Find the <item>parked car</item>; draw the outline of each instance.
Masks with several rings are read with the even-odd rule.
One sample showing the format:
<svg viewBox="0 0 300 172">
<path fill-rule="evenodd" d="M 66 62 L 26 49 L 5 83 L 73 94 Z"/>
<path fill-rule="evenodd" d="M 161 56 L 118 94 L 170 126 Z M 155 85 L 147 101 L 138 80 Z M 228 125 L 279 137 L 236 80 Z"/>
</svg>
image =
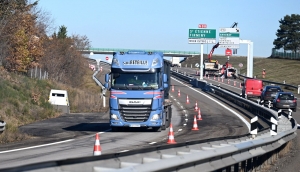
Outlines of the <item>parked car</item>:
<svg viewBox="0 0 300 172">
<path fill-rule="evenodd" d="M 275 99 L 273 101 L 273 107 L 277 109 L 281 109 L 285 110 L 290 109 L 294 111 L 292 112 L 296 112 L 297 106 L 297 98 L 294 97 L 293 93 L 289 92 L 278 92 L 276 95 Z"/>
<path fill-rule="evenodd" d="M 260 97 L 261 95 L 262 90 L 263 88 L 263 84 L 262 80 L 256 79 L 245 79 L 243 83 L 241 84 L 242 86 L 242 91 L 241 95 L 242 97 L 248 99 L 246 98 L 253 97 Z"/>
<path fill-rule="evenodd" d="M 272 104 L 273 102 L 273 100 L 276 96 L 277 92 L 283 92 L 283 91 L 280 86 L 276 86 L 270 85 L 269 86 L 265 86 L 262 91 L 260 99 L 261 103 L 266 103 L 270 101 L 271 101 Z"/>
</svg>

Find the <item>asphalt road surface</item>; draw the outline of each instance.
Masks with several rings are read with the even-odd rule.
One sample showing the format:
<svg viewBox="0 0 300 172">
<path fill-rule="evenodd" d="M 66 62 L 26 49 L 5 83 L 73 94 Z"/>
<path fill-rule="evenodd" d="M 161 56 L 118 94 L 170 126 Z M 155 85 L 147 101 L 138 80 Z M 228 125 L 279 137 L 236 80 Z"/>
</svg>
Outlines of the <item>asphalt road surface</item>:
<svg viewBox="0 0 300 172">
<path fill-rule="evenodd" d="M 122 152 L 146 147 L 150 145 L 158 145 L 167 144 L 168 134 L 168 129 L 161 132 L 154 132 L 146 129 L 132 128 L 130 130 L 121 132 L 110 132 L 109 117 L 108 113 L 79 113 L 77 114 L 65 114 L 57 118 L 42 121 L 20 127 L 20 130 L 33 136 L 33 139 L 12 144 L 0 145 L 0 169 L 39 162 L 64 159 L 79 157 L 92 156 L 95 139 L 95 133 L 100 132 L 100 142 L 103 154 Z M 246 126 L 247 122 L 243 122 L 239 116 L 244 116 L 241 112 L 229 106 L 204 93 L 199 89 L 190 87 L 190 85 L 177 80 L 173 79 L 171 84 L 175 87 L 174 93 L 170 90 L 171 97 L 173 101 L 173 116 L 172 121 L 176 142 L 182 142 L 195 140 L 199 140 L 245 134 L 249 132 L 249 128 Z M 198 114 L 194 109 L 196 100 L 200 109 L 203 120 L 197 121 L 198 131 L 193 131 L 194 116 Z M 190 104 L 186 104 L 186 96 L 189 95 Z M 178 96 L 178 89 L 180 89 L 181 96 Z"/>
</svg>

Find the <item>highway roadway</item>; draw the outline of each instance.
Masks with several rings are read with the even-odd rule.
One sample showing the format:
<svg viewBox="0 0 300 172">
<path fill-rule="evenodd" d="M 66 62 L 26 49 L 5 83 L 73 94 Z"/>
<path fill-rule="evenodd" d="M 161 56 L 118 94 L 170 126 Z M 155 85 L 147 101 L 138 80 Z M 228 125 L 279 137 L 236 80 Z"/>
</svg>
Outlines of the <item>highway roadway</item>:
<svg viewBox="0 0 300 172">
<path fill-rule="evenodd" d="M 95 141 L 95 133 L 100 132 L 100 142 L 103 154 L 123 152 L 139 149 L 151 146 L 165 145 L 168 138 L 168 129 L 161 132 L 154 132 L 148 129 L 133 128 L 122 132 L 111 132 L 109 125 L 109 113 L 72 113 L 70 114 L 65 114 L 57 118 L 45 120 L 20 127 L 21 131 L 33 136 L 33 139 L 25 141 L 3 145 L 0 145 L 0 169 L 8 168 L 40 162 L 90 156 L 93 154 L 93 148 Z M 197 140 L 202 140 L 221 137 L 232 136 L 247 134 L 249 131 L 248 119 L 244 119 L 248 112 L 242 111 L 225 100 L 216 100 L 218 98 L 204 92 L 197 88 L 193 88 L 190 84 L 181 81 L 173 77 L 170 85 L 174 85 L 174 92 L 170 89 L 170 97 L 173 102 L 173 116 L 172 121 L 176 143 Z M 194 117 L 198 113 L 193 109 L 197 100 L 203 120 L 197 122 L 199 131 L 192 131 Z M 190 104 L 186 103 L 187 94 L 189 97 Z M 182 93 L 178 96 L 178 89 Z"/>
<path fill-rule="evenodd" d="M 292 171 L 299 171 L 299 167 L 300 167 L 299 163 L 300 159 L 300 139 L 299 134 L 300 136 L 300 132 L 298 129 L 297 134 L 298 135 L 294 141 L 294 146 L 290 153 L 283 157 L 269 170 L 271 171 L 275 171 L 275 170 L 279 172 Z M 211 77 L 210 78 L 204 77 L 204 80 L 215 85 L 220 85 L 220 86 L 238 94 L 242 93 L 241 92 L 240 83 L 241 81 L 237 79 L 229 79 L 229 84 L 227 79 L 223 79 L 223 83 L 222 80 L 217 78 Z M 298 122 L 298 127 L 299 129 L 300 113 L 300 98 L 298 94 L 294 96 L 298 97 L 297 102 L 298 106 L 297 108 L 297 112 L 292 112 L 292 115 L 294 119 Z M 196 72 L 196 70 L 191 68 L 178 68 L 179 71 L 185 72 L 195 77 L 195 78 L 199 78 L 201 76 L 195 76 Z M 257 100 L 253 99 L 251 99 L 252 101 L 257 102 Z M 236 85 L 234 85 L 234 81 L 236 81 Z M 285 116 L 287 116 L 287 113 L 284 113 Z M 175 67 L 174 70 L 176 69 Z"/>
</svg>

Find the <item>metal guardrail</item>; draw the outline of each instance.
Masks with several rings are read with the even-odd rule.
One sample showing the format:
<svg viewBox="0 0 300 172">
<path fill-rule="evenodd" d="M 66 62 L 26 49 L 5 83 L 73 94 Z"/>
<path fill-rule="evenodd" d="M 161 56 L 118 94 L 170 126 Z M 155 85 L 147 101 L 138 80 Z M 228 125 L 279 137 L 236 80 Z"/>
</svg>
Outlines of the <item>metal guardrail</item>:
<svg viewBox="0 0 300 172">
<path fill-rule="evenodd" d="M 293 128 L 279 133 L 275 136 L 270 136 L 270 133 L 265 131 L 261 132 L 254 138 L 247 136 L 240 137 L 236 139 L 228 138 L 224 140 L 210 141 L 203 143 L 190 142 L 173 145 L 168 145 L 157 147 L 145 148 L 148 150 L 136 150 L 122 153 L 110 154 L 94 157 L 77 158 L 73 159 L 40 163 L 24 166 L 17 169 L 3 169 L 6 171 L 31 171 L 29 170 L 38 171 L 50 170 L 63 171 L 120 171 L 124 172 L 163 171 L 184 171 L 188 170 L 199 171 L 220 171 L 224 170 L 229 171 L 245 171 L 258 170 L 266 164 L 270 163 L 278 157 L 281 147 L 291 140 L 296 137 L 297 123 L 294 119 L 290 119 Z M 182 79 L 189 81 L 197 86 L 208 90 L 225 97 L 230 98 L 244 108 L 251 111 L 260 117 L 268 119 L 272 117 L 278 120 L 276 112 L 256 104 L 215 86 L 209 85 L 205 82 L 199 81 L 189 76 L 180 74 L 176 72 L 172 72 L 172 74 Z"/>
</svg>

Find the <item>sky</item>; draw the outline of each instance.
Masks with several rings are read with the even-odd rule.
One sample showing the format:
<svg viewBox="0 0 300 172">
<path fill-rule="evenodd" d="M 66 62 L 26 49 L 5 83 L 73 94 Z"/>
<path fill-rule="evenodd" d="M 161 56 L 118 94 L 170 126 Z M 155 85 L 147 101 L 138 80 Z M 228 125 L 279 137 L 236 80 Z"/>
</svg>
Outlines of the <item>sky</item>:
<svg viewBox="0 0 300 172">
<path fill-rule="evenodd" d="M 217 29 L 217 35 L 216 41 L 218 41 L 219 28 L 229 28 L 236 21 L 240 30 L 240 39 L 252 41 L 254 46 L 253 50 L 254 57 L 269 57 L 274 46 L 273 42 L 276 37 L 276 33 L 279 28 L 279 22 L 285 15 L 300 14 L 300 0 L 252 0 L 248 1 L 240 0 L 187 0 L 183 1 L 167 0 L 122 0 L 39 0 L 39 8 L 50 14 L 50 18 L 53 19 L 53 27 L 55 27 L 57 33 L 59 26 L 63 25 L 67 27 L 68 35 L 77 34 L 83 36 L 87 36 L 91 42 L 91 47 L 96 48 L 113 48 L 136 49 L 170 50 L 181 51 L 196 51 L 200 53 L 200 44 L 188 44 L 188 35 L 189 29 L 197 29 L 199 24 L 206 24 L 208 29 Z M 238 56 L 247 56 L 247 44 L 240 44 L 240 48 L 236 51 Z M 203 54 L 209 53 L 214 44 L 204 44 Z M 225 54 L 225 48 L 216 48 L 214 54 Z M 104 60 L 105 56 L 98 55 L 98 57 L 90 57 Z"/>
</svg>

